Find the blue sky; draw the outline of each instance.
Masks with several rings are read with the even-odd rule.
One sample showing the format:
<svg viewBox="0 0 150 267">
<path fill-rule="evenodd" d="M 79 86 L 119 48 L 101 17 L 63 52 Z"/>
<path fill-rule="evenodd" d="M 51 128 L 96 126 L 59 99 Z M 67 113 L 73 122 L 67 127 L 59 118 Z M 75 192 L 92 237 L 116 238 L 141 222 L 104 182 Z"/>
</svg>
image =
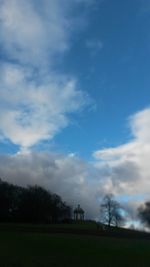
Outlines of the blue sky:
<svg viewBox="0 0 150 267">
<path fill-rule="evenodd" d="M 80 86 L 86 90 L 95 102 L 96 110 L 92 112 L 88 112 L 78 119 L 79 128 L 71 127 L 68 131 L 68 135 L 71 129 L 71 135 L 75 141 L 73 147 L 74 151 L 79 145 L 81 153 L 85 155 L 89 154 L 96 146 L 115 145 L 125 142 L 129 138 L 129 134 L 127 130 L 126 120 L 129 116 L 137 111 L 149 106 L 149 100 L 150 92 L 149 87 L 150 81 L 149 70 L 150 66 L 149 55 L 150 51 L 149 42 L 149 27 L 150 19 L 148 14 L 142 13 L 142 9 L 141 2 L 135 1 L 105 1 L 98 5 L 97 9 L 91 10 L 87 27 L 82 34 L 78 36 L 67 58 L 67 63 L 64 69 L 74 74 L 79 77 Z M 102 41 L 102 48 L 94 52 L 84 45 L 89 40 L 95 42 Z M 63 136 L 57 136 L 59 142 Z M 68 141 L 73 143 L 68 136 Z M 93 137 L 89 139 L 89 134 Z"/>
<path fill-rule="evenodd" d="M 149 73 L 150 65 L 150 36 L 149 32 L 150 22 L 150 1 L 90 0 L 29 0 L 1 0 L 0 5 L 0 62 L 0 153 L 1 157 L 0 168 L 0 176 L 8 180 L 19 184 L 38 183 L 50 188 L 63 195 L 68 195 L 68 199 L 74 199 L 69 194 L 70 186 L 74 187 L 74 197 L 78 197 L 85 206 L 90 191 L 94 203 L 105 193 L 112 192 L 121 199 L 129 195 L 130 202 L 129 206 L 134 210 L 141 200 L 141 196 L 147 198 L 149 182 L 148 175 L 149 171 L 150 121 L 150 77 Z M 61 172 L 64 178 L 60 183 L 59 176 Z M 64 183 L 63 189 L 58 185 Z M 37 161 L 40 168 L 36 169 Z M 32 173 L 31 168 L 35 171 L 36 175 Z M 51 166 L 57 167 L 55 171 Z M 19 174 L 23 177 L 20 181 Z M 12 171 L 12 165 L 16 171 Z M 34 176 L 39 177 L 36 181 Z M 139 201 L 135 204 L 135 199 Z"/>
<path fill-rule="evenodd" d="M 75 77 L 77 79 L 79 88 L 87 93 L 92 101 L 91 106 L 78 114 L 73 114 L 70 125 L 56 136 L 54 142 L 56 143 L 57 149 L 71 151 L 78 153 L 84 157 L 90 157 L 91 152 L 98 148 L 106 146 L 115 146 L 126 141 L 130 137 L 127 129 L 126 120 L 130 115 L 148 106 L 150 93 L 149 86 L 150 81 L 149 72 L 150 63 L 149 58 L 150 49 L 149 44 L 149 30 L 150 18 L 148 13 L 144 8 L 147 2 L 135 1 L 107 1 L 99 2 L 86 6 L 86 1 L 77 5 L 75 11 L 71 12 L 72 17 L 78 19 L 79 21 L 74 30 L 73 36 L 71 36 L 70 47 L 60 58 L 55 66 L 56 71 Z M 4 146 L 2 140 L 1 145 L 3 154 L 6 151 L 10 152 L 19 149 L 8 142 Z M 2 62 L 7 61 L 12 62 L 7 53 L 9 52 L 1 50 L 1 54 Z M 82 16 L 83 12 L 84 18 Z"/>
</svg>

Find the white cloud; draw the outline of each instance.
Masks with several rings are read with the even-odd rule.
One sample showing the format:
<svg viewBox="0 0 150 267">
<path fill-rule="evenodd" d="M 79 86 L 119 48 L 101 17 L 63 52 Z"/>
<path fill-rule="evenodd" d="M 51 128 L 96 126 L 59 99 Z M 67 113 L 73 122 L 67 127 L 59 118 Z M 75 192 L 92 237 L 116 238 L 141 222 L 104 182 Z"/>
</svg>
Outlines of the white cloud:
<svg viewBox="0 0 150 267">
<path fill-rule="evenodd" d="M 69 80 L 64 77 L 54 76 L 44 76 L 45 81 L 41 80 L 37 85 L 36 80 L 32 79 L 34 75 L 33 71 L 22 67 L 10 64 L 4 65 L 1 69 L 0 79 L 1 81 L 1 99 L 0 114 L 1 112 L 0 122 L 1 132 L 3 136 L 11 140 L 13 143 L 18 144 L 23 147 L 29 147 L 44 139 L 52 139 L 58 131 L 60 131 L 63 127 L 67 126 L 69 122 L 67 114 L 79 110 L 86 102 L 86 96 L 80 91 L 76 89 L 76 84 L 75 80 Z"/>
<path fill-rule="evenodd" d="M 106 169 L 105 180 L 106 178 L 106 184 L 109 183 L 108 190 L 109 190 L 117 194 L 122 194 L 134 196 L 143 195 L 146 199 L 150 192 L 150 180 L 149 176 L 150 170 L 150 163 L 149 165 L 150 157 L 150 108 L 149 108 L 137 113 L 130 118 L 129 123 L 130 121 L 131 130 L 133 135 L 133 139 L 129 143 L 113 148 L 109 148 L 97 151 L 93 154 L 96 160 L 96 167 L 100 169 Z"/>
<path fill-rule="evenodd" d="M 0 29 L 1 35 L 1 43 L 5 52 L 6 52 L 10 59 L 14 59 L 22 63 L 29 63 L 35 65 L 37 65 L 45 62 L 51 60 L 50 56 L 54 56 L 55 53 L 62 52 L 68 48 L 69 28 L 69 22 L 66 17 L 65 10 L 61 4 L 59 0 L 51 1 L 43 0 L 45 1 L 38 1 L 12 0 L 2 0 L 1 3 L 0 13 L 1 25 Z"/>
<path fill-rule="evenodd" d="M 150 128 L 150 108 L 146 109 L 141 112 L 136 113 L 135 115 L 130 117 L 130 124 L 133 136 L 138 140 L 143 142 L 144 143 L 150 143 L 150 134 L 149 136 Z"/>
<path fill-rule="evenodd" d="M 26 148 L 30 147 L 42 140 L 51 139 L 63 128 L 67 126 L 69 122 L 69 114 L 77 111 L 84 106 L 87 99 L 85 94 L 79 89 L 75 78 L 60 74 L 58 70 L 54 71 L 54 65 L 56 70 L 57 60 L 61 55 L 64 55 L 65 51 L 70 48 L 71 42 L 70 40 L 73 32 L 72 25 L 75 25 L 74 18 L 71 17 L 72 9 L 77 5 L 77 1 L 55 0 L 50 1 L 46 0 L 31 0 L 0 0 L 0 45 L 4 56 L 1 60 L 0 75 L 0 131 L 1 137 L 7 138 L 12 142 Z"/>
</svg>

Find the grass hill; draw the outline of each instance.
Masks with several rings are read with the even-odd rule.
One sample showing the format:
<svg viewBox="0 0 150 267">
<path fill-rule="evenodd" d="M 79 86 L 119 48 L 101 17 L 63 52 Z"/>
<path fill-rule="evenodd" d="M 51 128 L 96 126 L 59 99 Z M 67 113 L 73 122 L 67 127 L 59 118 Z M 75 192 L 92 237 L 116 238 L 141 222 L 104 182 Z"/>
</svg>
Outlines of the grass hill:
<svg viewBox="0 0 150 267">
<path fill-rule="evenodd" d="M 92 222 L 78 224 L 38 225 L 0 224 L 0 267 L 47 267 L 52 266 L 59 267 L 73 267 L 78 266 L 95 267 L 99 266 L 104 267 L 113 267 L 111 266 L 120 267 L 149 267 L 150 265 L 149 261 L 150 245 L 150 234 L 142 233 L 142 232 L 118 228 L 112 228 L 108 230 L 97 229 L 96 224 Z"/>
</svg>

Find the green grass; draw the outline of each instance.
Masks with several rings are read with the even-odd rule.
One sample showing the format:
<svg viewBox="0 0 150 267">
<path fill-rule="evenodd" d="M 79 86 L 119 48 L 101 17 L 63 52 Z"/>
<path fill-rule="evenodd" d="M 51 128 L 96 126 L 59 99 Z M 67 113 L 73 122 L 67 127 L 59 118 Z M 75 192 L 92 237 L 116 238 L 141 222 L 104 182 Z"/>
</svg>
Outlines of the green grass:
<svg viewBox="0 0 150 267">
<path fill-rule="evenodd" d="M 7 226 L 9 231 L 2 231 L 0 226 L 0 267 L 75 267 L 85 266 L 88 267 L 138 267 L 150 267 L 150 240 L 126 239 L 107 237 L 77 236 L 76 235 L 39 233 L 17 232 L 17 230 L 11 230 L 7 224 Z"/>
<path fill-rule="evenodd" d="M 96 223 L 93 221 L 88 221 L 90 222 L 85 221 L 81 221 L 81 222 L 69 224 L 26 224 L 8 223 L 0 223 L 0 230 L 5 229 L 13 229 L 24 228 L 33 229 L 31 228 L 38 229 L 49 229 L 58 228 L 80 229 L 84 229 L 95 230 L 96 228 Z"/>
</svg>

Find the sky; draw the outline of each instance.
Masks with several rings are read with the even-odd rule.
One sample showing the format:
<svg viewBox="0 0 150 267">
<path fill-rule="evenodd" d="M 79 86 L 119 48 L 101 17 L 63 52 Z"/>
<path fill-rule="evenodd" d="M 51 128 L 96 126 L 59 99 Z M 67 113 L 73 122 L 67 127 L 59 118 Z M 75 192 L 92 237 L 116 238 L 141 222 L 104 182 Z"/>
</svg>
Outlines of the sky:
<svg viewBox="0 0 150 267">
<path fill-rule="evenodd" d="M 150 0 L 128 0 L 124 1 L 114 0 L 0 0 L 0 177 L 4 180 L 23 186 L 37 184 L 59 194 L 74 207 L 79 203 L 85 210 L 87 218 L 95 218 L 99 216 L 99 204 L 101 197 L 108 193 L 113 193 L 117 198 L 136 219 L 136 209 L 140 204 L 149 199 L 150 189 L 150 181 L 149 177 L 150 169 L 150 77 L 149 73 L 150 65 Z"/>
</svg>

